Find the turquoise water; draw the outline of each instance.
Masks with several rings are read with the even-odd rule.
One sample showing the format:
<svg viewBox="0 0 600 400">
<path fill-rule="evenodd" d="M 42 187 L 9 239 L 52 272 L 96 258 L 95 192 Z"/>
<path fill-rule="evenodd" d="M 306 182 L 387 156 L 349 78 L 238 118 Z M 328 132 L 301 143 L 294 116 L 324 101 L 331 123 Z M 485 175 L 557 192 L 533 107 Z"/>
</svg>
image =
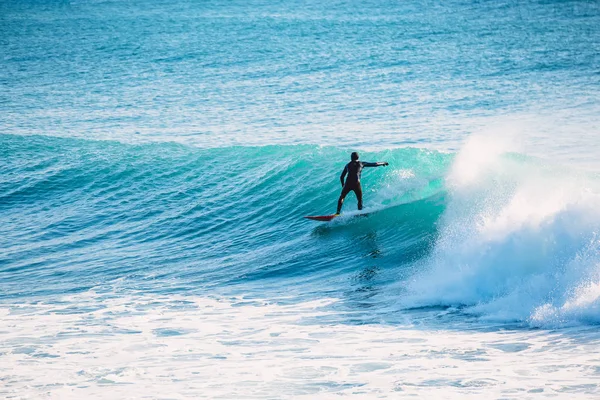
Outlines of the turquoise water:
<svg viewBox="0 0 600 400">
<path fill-rule="evenodd" d="M 378 263 L 392 267 L 403 257 L 408 262 L 424 251 L 435 232 L 435 221 L 443 208 L 443 176 L 453 156 L 425 150 L 399 149 L 364 155 L 388 160 L 395 165 L 393 172 L 380 169 L 366 171 L 370 184 L 365 193 L 367 207 L 378 210 L 369 218 L 361 221 L 348 218 L 339 223 L 321 226 L 305 221 L 301 216 L 323 212 L 334 213 L 339 193 L 338 161 L 348 158 L 345 151 L 329 147 L 307 146 L 228 147 L 208 150 L 169 143 L 133 145 L 102 141 L 4 135 L 1 140 L 6 171 L 2 194 L 2 207 L 7 217 L 2 226 L 2 247 L 7 251 L 3 296 L 12 297 L 67 293 L 88 290 L 96 285 L 119 283 L 118 287 L 155 292 L 204 292 L 209 288 L 220 292 L 261 295 L 264 289 L 285 293 L 291 284 L 300 296 L 347 289 L 345 281 Z M 418 166 L 418 174 L 408 178 L 402 173 Z M 356 210 L 356 201 L 349 199 L 346 210 Z M 320 280 L 330 281 L 325 285 L 315 284 Z"/>
<path fill-rule="evenodd" d="M 423 396 L 430 398 L 528 398 L 550 396 L 588 398 L 598 394 L 596 365 L 600 298 L 600 165 L 599 161 L 600 7 L 595 1 L 343 1 L 327 2 L 305 1 L 26 1 L 0 2 L 0 338 L 0 394 L 7 397 L 94 398 L 310 398 Z M 339 175 L 351 151 L 360 151 L 363 161 L 387 161 L 391 166 L 363 171 L 366 216 L 357 216 L 354 195 L 347 197 L 343 216 L 328 224 L 306 221 L 302 216 L 334 213 L 340 189 Z"/>
</svg>

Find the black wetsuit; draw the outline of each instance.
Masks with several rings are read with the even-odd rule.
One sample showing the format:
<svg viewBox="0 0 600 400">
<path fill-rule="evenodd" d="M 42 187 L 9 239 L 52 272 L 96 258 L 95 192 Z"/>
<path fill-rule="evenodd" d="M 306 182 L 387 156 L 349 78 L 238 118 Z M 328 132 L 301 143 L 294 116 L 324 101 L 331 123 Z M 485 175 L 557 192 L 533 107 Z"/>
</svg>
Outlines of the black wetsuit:
<svg viewBox="0 0 600 400">
<path fill-rule="evenodd" d="M 341 182 L 343 186 L 342 192 L 339 199 L 337 213 L 339 214 L 345 197 L 350 191 L 354 191 L 358 201 L 358 209 L 362 211 L 362 190 L 360 182 L 361 172 L 364 167 L 376 167 L 381 164 L 358 161 L 350 161 L 345 167 L 340 177 Z M 346 180 L 344 181 L 345 175 L 348 175 Z"/>
</svg>

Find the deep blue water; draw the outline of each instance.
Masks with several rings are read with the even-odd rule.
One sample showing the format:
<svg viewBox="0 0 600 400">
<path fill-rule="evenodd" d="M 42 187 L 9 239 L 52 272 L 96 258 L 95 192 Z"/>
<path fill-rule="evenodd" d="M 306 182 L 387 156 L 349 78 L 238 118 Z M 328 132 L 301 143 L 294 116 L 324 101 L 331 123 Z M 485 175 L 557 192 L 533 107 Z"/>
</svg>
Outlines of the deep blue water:
<svg viewBox="0 0 600 400">
<path fill-rule="evenodd" d="M 457 150 L 465 136 L 478 129 L 497 124 L 500 117 L 512 123 L 526 115 L 534 133 L 546 133 L 563 143 L 578 126 L 597 128 L 597 94 L 600 59 L 599 7 L 596 1 L 369 1 L 365 2 L 343 1 L 141 1 L 4 1 L 0 6 L 0 33 L 2 49 L 2 133 L 31 134 L 136 141 L 172 140 L 207 147 L 280 144 L 327 144 L 341 147 L 382 148 L 435 145 L 439 148 Z M 576 131 L 581 140 L 590 133 L 588 128 Z"/>
</svg>

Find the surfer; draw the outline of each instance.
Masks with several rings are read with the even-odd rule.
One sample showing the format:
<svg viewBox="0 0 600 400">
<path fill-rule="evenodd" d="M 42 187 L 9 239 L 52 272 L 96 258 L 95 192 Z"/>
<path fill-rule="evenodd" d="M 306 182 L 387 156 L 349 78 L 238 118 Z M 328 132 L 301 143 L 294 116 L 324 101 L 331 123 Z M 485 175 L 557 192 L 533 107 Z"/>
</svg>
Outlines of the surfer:
<svg viewBox="0 0 600 400">
<path fill-rule="evenodd" d="M 362 190 L 360 182 L 361 172 L 364 167 L 369 167 L 388 166 L 388 162 L 378 162 L 372 163 L 359 161 L 359 155 L 356 151 L 351 154 L 351 161 L 345 167 L 340 177 L 341 184 L 343 188 L 339 198 L 336 215 L 340 214 L 345 197 L 350 191 L 354 191 L 358 201 L 358 210 L 362 210 Z M 346 175 L 348 175 L 346 181 L 345 179 Z"/>
</svg>

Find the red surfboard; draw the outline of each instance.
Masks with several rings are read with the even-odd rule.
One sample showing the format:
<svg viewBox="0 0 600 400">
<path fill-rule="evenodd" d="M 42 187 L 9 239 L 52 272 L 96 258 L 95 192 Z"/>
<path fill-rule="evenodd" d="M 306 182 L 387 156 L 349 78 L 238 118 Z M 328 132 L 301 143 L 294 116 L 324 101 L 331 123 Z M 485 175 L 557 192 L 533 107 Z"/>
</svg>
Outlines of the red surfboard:
<svg viewBox="0 0 600 400">
<path fill-rule="evenodd" d="M 328 222 L 335 218 L 339 216 L 339 214 L 331 214 L 333 215 L 315 216 L 305 216 L 304 218 L 312 220 L 319 221 Z"/>
</svg>

